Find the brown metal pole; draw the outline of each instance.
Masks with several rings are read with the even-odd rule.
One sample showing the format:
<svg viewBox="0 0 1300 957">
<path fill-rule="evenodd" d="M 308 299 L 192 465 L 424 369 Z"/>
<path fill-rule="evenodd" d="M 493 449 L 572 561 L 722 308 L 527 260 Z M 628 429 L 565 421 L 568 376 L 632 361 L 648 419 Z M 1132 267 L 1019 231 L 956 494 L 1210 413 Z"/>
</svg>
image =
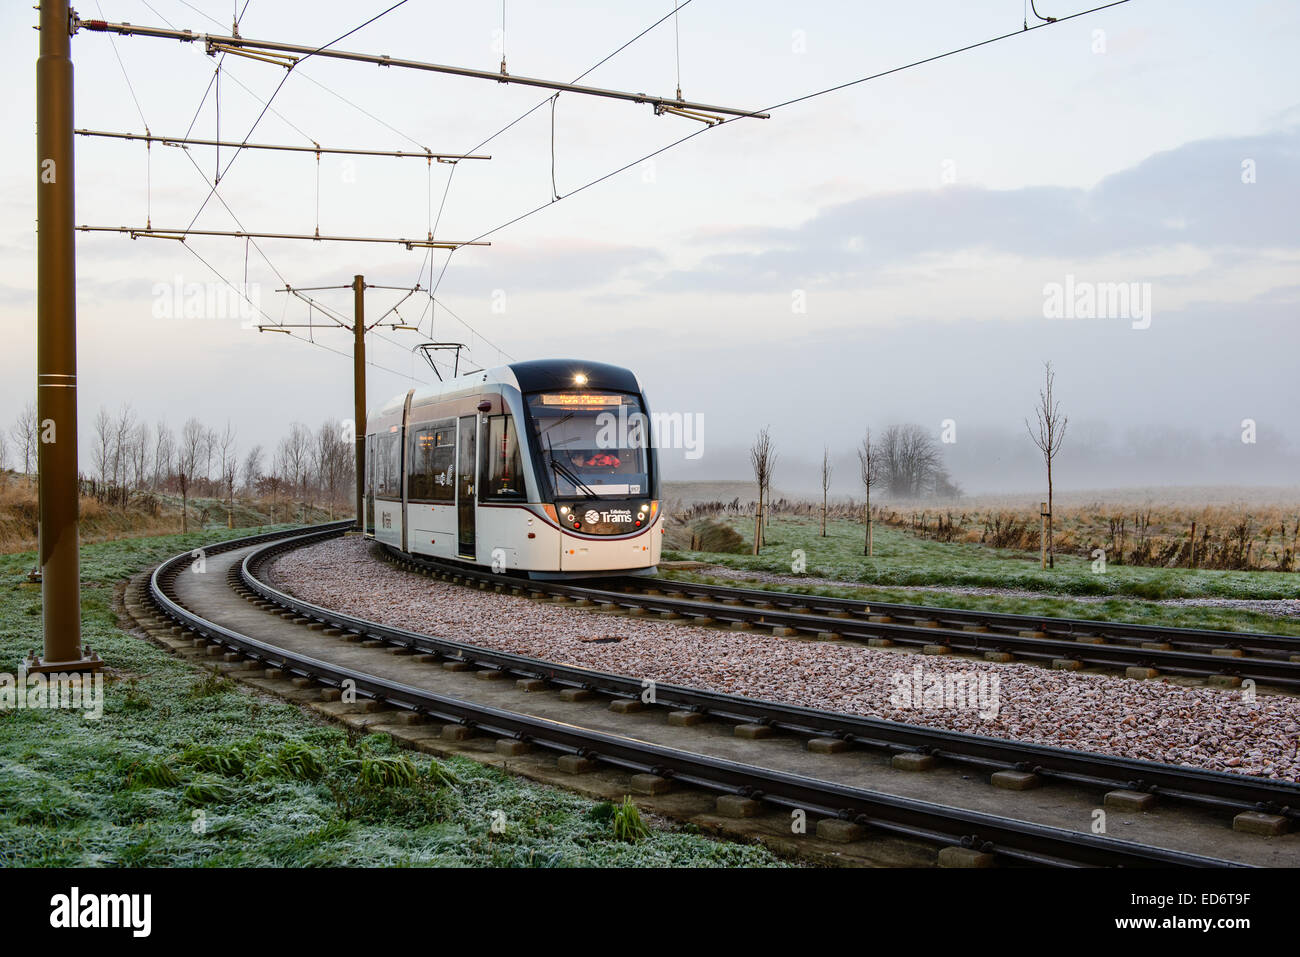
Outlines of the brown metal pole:
<svg viewBox="0 0 1300 957">
<path fill-rule="evenodd" d="M 365 285 L 363 276 L 356 275 L 353 282 L 354 300 L 354 392 L 356 487 L 356 513 L 358 530 L 364 531 L 365 438 L 366 430 L 365 336 L 364 313 L 364 293 Z"/>
<path fill-rule="evenodd" d="M 97 656 L 82 648 L 79 591 L 75 285 L 73 67 L 71 57 L 71 25 L 68 0 L 41 0 L 36 86 L 37 100 L 37 212 L 38 234 L 37 369 L 39 515 L 39 546 L 43 607 L 43 655 L 28 659 L 27 671 L 66 672 L 97 670 L 101 664 Z"/>
</svg>

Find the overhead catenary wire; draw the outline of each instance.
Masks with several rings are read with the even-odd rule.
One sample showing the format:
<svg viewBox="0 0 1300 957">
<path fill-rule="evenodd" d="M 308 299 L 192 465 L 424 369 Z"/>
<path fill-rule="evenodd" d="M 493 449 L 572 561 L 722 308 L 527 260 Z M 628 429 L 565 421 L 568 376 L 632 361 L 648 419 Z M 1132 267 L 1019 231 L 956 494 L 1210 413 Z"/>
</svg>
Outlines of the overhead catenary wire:
<svg viewBox="0 0 1300 957">
<path fill-rule="evenodd" d="M 1107 3 L 1041 23 L 1022 30 L 1001 34 L 865 76 L 784 100 L 765 107 L 753 114 L 768 113 L 902 72 L 1042 29 L 1129 3 L 1132 0 L 1113 0 Z M 737 116 L 718 119 L 716 123 L 704 126 L 615 169 L 595 178 L 566 193 L 563 198 L 567 199 L 660 155 L 710 130 L 722 127 L 745 117 Z M 474 236 L 473 240 L 481 240 L 553 206 L 558 201 L 549 201 L 520 214 Z"/>
<path fill-rule="evenodd" d="M 139 115 L 146 132 L 150 129 L 134 87 L 131 81 L 119 51 L 115 42 L 115 38 L 110 37 L 110 46 L 118 63 L 129 92 Z M 102 6 L 96 1 L 96 6 L 103 17 Z"/>
<path fill-rule="evenodd" d="M 683 0 L 675 5 L 674 10 L 660 17 L 575 77 L 572 83 L 577 83 L 631 46 L 695 1 Z M 467 152 L 474 153 L 506 132 L 551 101 L 553 97 L 548 96 L 478 143 Z M 429 272 L 429 303 L 421 315 L 421 324 L 425 314 L 431 312 L 436 292 L 445 276 L 455 250 L 448 251 L 437 280 L 433 279 L 432 250 L 427 253 Z M 455 171 L 453 166 L 447 185 L 448 191 Z M 432 316 L 429 335 L 433 335 Z M 447 195 L 445 190 L 443 200 L 445 206 Z M 422 264 L 420 275 L 424 274 Z M 680 100 L 680 89 L 677 96 Z"/>
<path fill-rule="evenodd" d="M 262 49 L 301 55 L 285 57 L 282 64 L 287 69 L 276 88 L 265 102 L 253 125 L 254 130 L 270 109 L 272 103 L 287 81 L 288 75 L 304 60 L 323 52 L 341 40 L 404 4 L 406 0 L 399 1 L 347 33 L 320 47 L 310 48 L 289 44 L 277 44 L 264 41 L 246 40 L 237 36 L 227 37 L 197 35 L 185 30 L 185 35 L 173 37 L 181 40 L 204 39 L 209 51 L 238 52 L 246 48 L 250 50 Z M 576 80 L 569 84 L 557 84 L 547 80 L 525 77 L 511 77 L 507 82 L 536 86 L 549 86 L 555 89 L 574 88 L 579 92 L 640 102 L 648 102 L 657 107 L 672 102 L 653 97 L 591 87 L 577 87 Z M 367 60 L 386 66 L 391 65 L 413 67 L 463 75 L 480 76 L 480 71 L 407 61 L 395 60 L 386 56 L 376 57 L 339 51 L 325 52 L 326 56 L 355 60 Z M 155 28 L 134 27 L 129 24 L 111 24 L 104 21 L 83 21 L 78 19 L 77 24 L 88 29 L 128 35 L 157 36 L 168 36 L 167 31 Z M 211 189 L 186 228 L 186 233 L 190 232 L 211 199 L 212 193 Z M 234 153 L 224 167 L 218 169 L 215 181 L 226 174 L 241 153 L 241 147 L 236 147 Z M 613 56 L 672 14 L 666 14 L 661 19 L 613 52 Z M 734 113 L 740 112 L 733 109 L 717 107 L 720 111 Z M 127 230 L 135 235 L 145 232 L 140 230 Z M 596 66 L 608 60 L 608 56 L 598 62 Z M 744 112 L 744 116 L 754 116 L 753 112 Z M 443 272 L 444 276 L 448 263 L 444 263 Z M 178 33 L 173 27 L 172 34 Z M 268 56 L 277 56 L 274 52 Z"/>
<path fill-rule="evenodd" d="M 251 136 L 269 109 L 271 104 L 282 89 L 293 69 L 301 62 L 352 35 L 407 3 L 409 0 L 398 0 L 394 4 L 331 41 L 304 55 L 299 61 L 287 66 L 284 74 L 259 114 L 243 139 L 247 140 Z M 210 191 L 191 220 L 187 229 L 193 226 L 211 198 Z M 241 149 L 237 148 L 220 175 L 225 175 L 241 153 Z"/>
<path fill-rule="evenodd" d="M 676 63 L 676 91 L 678 100 L 682 100 L 681 69 L 680 44 L 679 9 L 677 0 L 674 0 L 674 9 L 673 13 Z"/>
<path fill-rule="evenodd" d="M 301 76 L 316 86 L 347 104 L 386 128 L 396 133 L 404 139 L 414 144 L 420 149 L 419 153 L 404 154 L 387 151 L 385 155 L 406 155 L 411 156 L 424 155 L 431 170 L 433 158 L 437 158 L 441 162 L 452 154 L 435 154 L 425 145 L 396 127 L 388 123 L 341 94 L 307 74 L 300 71 Z M 264 106 L 264 113 L 268 110 L 310 142 L 312 147 L 299 147 L 298 150 L 311 150 L 317 154 L 317 234 L 319 234 L 319 164 L 321 152 L 345 152 L 368 153 L 381 151 L 352 151 L 321 148 L 318 143 L 279 111 L 270 106 L 270 101 L 262 99 L 236 76 L 227 70 L 226 75 L 228 79 L 233 80 L 245 93 Z M 283 274 L 276 266 L 258 243 L 249 236 L 245 236 L 244 279 L 244 291 L 248 291 L 248 252 L 250 246 L 257 251 L 265 263 L 287 288 L 289 284 Z M 198 120 L 208 96 L 213 90 L 215 82 L 226 55 L 223 51 L 218 60 L 217 68 L 210 79 L 193 117 L 188 125 L 184 139 L 189 138 L 195 124 Z M 369 360 L 367 364 L 376 368 L 424 384 L 427 380 L 386 367 Z M 183 245 L 227 285 L 236 288 L 219 271 L 187 244 Z M 219 192 L 213 192 L 241 231 L 245 231 L 242 222 Z M 301 336 L 295 337 L 339 355 L 347 354 L 314 341 L 314 336 L 310 335 L 305 339 Z M 187 149 L 182 148 L 197 174 L 206 181 L 205 176 Z M 295 149 L 287 146 L 281 147 L 263 146 L 244 142 L 236 145 L 246 148 L 268 148 Z M 245 0 L 243 9 L 239 13 L 235 21 L 236 29 L 247 10 L 250 0 Z M 174 28 L 170 21 L 160 15 L 147 1 L 144 5 Z M 146 124 L 146 146 L 149 150 L 155 138 L 148 134 L 148 128 Z M 272 325 L 276 324 L 264 310 L 259 310 Z M 490 158 L 486 157 L 456 155 L 454 159 L 467 158 Z M 378 337 L 393 345 L 399 345 L 386 337 Z M 146 221 L 147 225 L 151 224 L 151 216 L 147 214 Z M 436 221 L 434 227 L 429 232 L 429 239 L 436 228 Z M 281 316 L 279 325 L 283 325 L 285 316 Z M 247 302 L 248 295 L 240 293 Z M 443 202 L 445 206 L 446 194 L 444 190 Z M 219 24 L 213 17 L 207 17 L 212 21 Z M 454 160 L 452 160 L 452 173 L 454 173 Z M 286 329 L 287 334 L 294 335 Z"/>
<path fill-rule="evenodd" d="M 287 287 L 287 281 L 282 273 L 265 253 L 260 244 L 254 241 L 251 235 L 246 234 L 243 276 L 243 289 L 237 287 L 223 274 L 188 244 L 184 244 L 189 252 L 195 256 L 203 265 L 224 283 L 252 305 L 252 301 L 248 297 L 247 292 L 249 288 L 248 281 L 249 251 L 250 246 L 257 250 L 259 254 L 266 264 Z M 203 106 L 209 93 L 216 91 L 216 97 L 214 104 L 217 120 L 217 140 L 220 140 L 219 124 L 220 94 L 219 80 L 226 53 L 222 53 L 204 94 L 186 132 L 187 140 L 202 111 Z M 412 142 L 421 147 L 421 152 L 425 157 L 431 169 L 433 157 L 441 159 L 449 154 L 434 154 L 417 141 L 371 114 L 327 87 L 308 77 L 313 83 L 352 105 L 381 124 L 393 130 Z M 324 150 L 312 140 L 314 146 L 299 148 L 305 150 L 310 150 L 316 153 L 317 171 L 316 220 L 317 218 L 316 235 L 319 235 L 319 197 L 320 181 L 319 168 L 321 152 L 325 151 L 334 152 L 336 150 Z M 246 232 L 242 222 L 216 187 L 215 181 L 211 195 L 215 195 L 223 207 L 242 232 Z M 402 376 L 412 381 L 421 382 L 428 381 L 378 364 L 372 361 L 368 361 L 368 365 L 396 375 Z M 262 104 L 264 108 L 263 114 L 271 103 L 256 96 L 248 87 L 227 71 L 228 78 L 232 79 L 247 93 Z M 119 55 L 118 60 L 127 84 L 131 91 L 142 120 L 144 122 L 144 116 L 138 100 L 135 96 L 132 84 Z M 163 139 L 159 137 L 152 137 L 146 121 L 145 126 L 146 133 L 144 138 L 146 143 L 147 155 L 151 157 L 151 147 L 155 139 Z M 314 330 L 310 329 L 308 335 L 304 340 L 340 355 L 347 355 L 337 350 L 331 349 L 314 340 Z M 277 116 L 310 141 L 311 138 L 278 111 L 272 110 Z M 199 175 L 206 180 L 205 176 L 188 149 L 184 149 L 186 157 Z M 147 227 L 151 227 L 151 208 L 147 207 L 146 223 Z M 258 310 L 272 325 L 276 324 L 267 313 L 259 308 Z M 236 26 L 247 8 L 249 0 L 245 0 L 244 9 L 236 19 Z M 376 334 L 381 339 L 393 345 L 400 345 L 386 337 Z M 245 143 L 235 144 L 241 148 L 252 148 L 256 145 Z M 217 170 L 214 180 L 219 180 L 220 172 L 220 165 L 218 160 Z M 313 325 L 311 321 L 311 312 L 309 306 L 309 326 Z M 422 154 L 412 153 L 408 154 L 395 154 L 413 156 Z M 480 158 L 456 156 L 456 159 L 463 158 Z M 429 239 L 432 240 L 432 228 L 429 233 Z M 266 147 L 289 149 L 291 147 Z M 415 290 L 409 290 L 408 297 L 412 294 Z M 325 311 L 317 302 L 316 307 Z M 116 54 L 116 45 L 114 41 L 113 46 Z M 283 316 L 279 324 L 283 326 Z M 219 155 L 220 142 L 217 146 Z M 151 182 L 151 165 L 150 167 L 150 184 Z M 159 17 L 167 22 L 166 18 Z M 90 131 L 81 131 L 88 134 Z M 288 334 L 293 334 L 285 329 Z M 305 337 L 297 336 L 302 339 Z"/>
<path fill-rule="evenodd" d="M 785 100 L 764 108 L 760 112 L 767 113 L 911 69 L 1060 23 L 1069 21 L 1128 3 L 1130 0 L 1113 1 L 1017 31 L 999 35 L 882 71 Z M 728 117 L 693 131 L 634 160 L 589 181 L 565 194 L 564 199 L 570 198 L 672 149 L 706 132 L 745 117 Z M 474 240 L 481 240 L 514 225 L 555 205 L 559 200 L 553 199 L 475 235 Z M 437 283 L 431 287 L 431 297 L 445 274 L 455 250 L 448 253 Z M 513 123 L 507 125 L 492 138 L 509 128 Z M 486 141 L 473 148 L 481 148 Z"/>
<path fill-rule="evenodd" d="M 385 151 L 348 150 L 322 147 L 300 128 L 273 107 L 270 111 L 310 142 L 311 146 L 296 147 L 276 145 L 244 143 L 234 144 L 246 148 L 295 150 L 316 152 L 318 161 L 317 184 L 317 220 L 316 235 L 319 235 L 319 158 L 321 152 L 369 154 L 396 156 L 424 156 L 431 163 L 433 158 L 443 159 L 453 156 L 457 159 L 464 158 L 491 158 L 484 156 L 464 156 L 456 154 L 434 154 L 412 137 L 382 120 L 303 72 L 303 77 L 419 147 L 420 153 L 408 153 Z M 190 141 L 189 136 L 198 120 L 208 96 L 212 91 L 219 72 L 215 69 L 183 138 L 155 137 L 147 131 L 143 138 L 151 157 L 151 144 L 155 141 L 162 141 L 172 145 L 181 145 L 186 157 L 200 177 L 206 181 L 206 176 L 180 140 Z M 250 244 L 279 280 L 287 285 L 286 277 L 270 258 L 260 244 L 249 236 L 245 236 L 246 253 L 245 258 L 244 279 L 247 287 L 248 258 L 247 253 Z M 269 102 L 258 96 L 234 74 L 227 70 L 226 76 L 264 107 L 269 107 Z M 243 223 L 218 190 L 214 194 L 241 231 L 246 232 Z M 77 130 L 82 135 L 118 136 L 129 139 L 137 138 L 132 134 L 114 134 L 97 131 Z M 146 227 L 151 227 L 151 201 L 147 207 Z M 246 0 L 238 18 L 242 20 L 250 1 Z M 218 61 L 218 70 L 226 57 L 222 52 Z M 212 141 L 193 141 L 205 146 Z M 145 3 L 147 7 L 157 14 L 151 5 Z M 165 17 L 159 17 L 170 24 Z M 151 185 L 151 164 L 149 174 Z"/>
<path fill-rule="evenodd" d="M 435 156 L 441 160 L 449 154 L 433 154 L 429 148 L 418 140 L 377 116 L 372 112 L 366 109 L 335 90 L 299 69 L 299 75 L 314 85 L 347 104 L 386 128 L 396 133 L 408 141 L 416 145 L 427 158 Z M 280 85 L 272 95 L 272 97 L 264 100 L 251 90 L 233 74 L 231 74 L 227 71 L 228 78 L 233 79 L 237 85 L 257 101 L 263 105 L 263 110 L 258 119 L 258 123 L 262 119 L 268 110 L 274 114 L 306 139 L 313 144 L 314 149 L 317 153 L 318 168 L 317 171 L 317 192 L 316 235 L 319 235 L 319 160 L 320 156 L 319 149 L 319 144 L 311 137 L 293 123 L 279 111 L 275 110 L 271 105 L 271 101 L 282 86 L 284 79 L 283 77 Z M 442 212 L 445 207 L 447 196 L 455 170 L 454 160 L 448 175 L 448 179 L 439 208 L 438 216 L 432 227 L 428 232 L 428 238 L 432 241 L 432 235 L 441 219 Z M 213 84 L 213 79 L 210 79 L 209 84 L 191 121 L 186 133 L 187 139 L 192 131 L 194 125 L 197 121 L 207 97 L 208 93 L 212 92 Z M 284 276 L 261 248 L 260 244 L 254 242 L 252 247 L 256 248 L 259 254 L 276 275 L 284 282 Z M 226 202 L 218 196 L 220 200 L 242 231 L 243 227 L 238 218 Z M 429 259 L 433 247 L 429 246 L 426 255 L 426 259 Z M 218 67 L 224 60 L 225 54 L 223 51 L 218 62 Z M 476 156 L 472 157 L 465 155 L 455 157 L 458 158 L 481 158 Z M 294 68 L 300 67 L 302 61 L 300 59 Z M 242 143 L 241 146 L 246 148 L 252 144 Z M 207 17 L 215 23 L 219 23 L 214 18 Z M 191 221 L 190 227 L 198 217 L 196 213 L 195 220 Z M 249 0 L 245 0 L 245 11 Z M 246 248 L 250 238 L 246 237 Z M 170 22 L 164 18 L 160 18 L 166 21 L 171 26 Z M 430 170 L 432 162 L 429 158 Z M 242 19 L 242 10 L 239 19 Z M 333 43 L 339 42 L 337 38 Z M 208 199 L 212 198 L 210 193 Z M 216 75 L 214 71 L 214 80 Z M 468 328 L 473 329 L 466 324 Z M 255 123 L 254 128 L 258 125 Z M 192 156 L 190 161 L 193 162 Z M 231 160 L 233 163 L 234 156 Z"/>
</svg>

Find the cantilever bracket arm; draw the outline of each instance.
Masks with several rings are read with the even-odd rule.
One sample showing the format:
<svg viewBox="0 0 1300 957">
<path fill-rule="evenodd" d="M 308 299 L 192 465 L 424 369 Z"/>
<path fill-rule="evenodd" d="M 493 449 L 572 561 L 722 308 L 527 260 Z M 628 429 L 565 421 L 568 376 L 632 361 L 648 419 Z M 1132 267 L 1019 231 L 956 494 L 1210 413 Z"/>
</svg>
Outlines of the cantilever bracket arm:
<svg viewBox="0 0 1300 957">
<path fill-rule="evenodd" d="M 677 96 L 660 96 L 594 87 L 511 74 L 370 54 L 241 37 L 198 33 L 193 31 L 151 27 L 74 17 L 73 32 L 82 29 L 119 35 L 172 39 L 182 42 L 203 42 L 207 47 L 216 44 L 227 50 L 234 48 L 282 55 L 312 56 L 424 71 L 574 93 L 647 104 L 655 107 L 657 111 L 685 115 L 692 113 L 766 119 L 771 114 L 732 107 L 720 106 L 684 100 Z"/>
<path fill-rule="evenodd" d="M 113 232 L 129 234 L 132 239 L 143 237 L 169 239 L 183 241 L 190 236 L 212 236 L 242 238 L 305 240 L 320 242 L 350 242 L 404 245 L 407 249 L 426 248 L 455 250 L 465 246 L 491 246 L 489 241 L 448 241 L 444 240 L 326 235 L 192 229 L 171 229 L 154 227 L 106 226 L 83 225 L 75 227 L 80 232 Z"/>
</svg>

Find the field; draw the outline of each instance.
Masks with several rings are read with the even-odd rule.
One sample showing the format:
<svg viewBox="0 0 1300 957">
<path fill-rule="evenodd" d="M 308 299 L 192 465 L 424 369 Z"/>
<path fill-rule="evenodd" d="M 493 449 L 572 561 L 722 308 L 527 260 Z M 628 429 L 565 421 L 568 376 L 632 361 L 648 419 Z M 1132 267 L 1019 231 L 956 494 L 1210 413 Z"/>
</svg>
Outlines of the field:
<svg viewBox="0 0 1300 957">
<path fill-rule="evenodd" d="M 82 551 L 84 639 L 111 665 L 102 719 L 90 720 L 71 710 L 0 710 L 0 866 L 448 865 L 453 866 L 781 866 L 783 862 L 761 847 L 717 842 L 686 829 L 669 829 L 651 821 L 640 840 L 616 840 L 613 830 L 630 816 L 616 806 L 592 802 L 463 760 L 441 762 L 399 750 L 384 735 L 357 737 L 271 697 L 256 694 L 190 666 L 118 628 L 112 606 L 114 583 L 164 557 L 218 538 L 246 533 L 218 531 L 87 545 Z M 0 556 L 0 671 L 14 672 L 21 657 L 40 644 L 40 593 L 22 578 L 35 559 L 31 552 Z"/>
<path fill-rule="evenodd" d="M 182 529 L 182 500 L 178 494 L 136 495 L 128 507 L 106 504 L 89 494 L 80 497 L 80 542 L 87 544 L 144 536 L 174 534 Z M 276 502 L 265 500 L 252 501 L 237 497 L 233 509 L 228 509 L 226 502 L 214 498 L 192 497 L 188 503 L 188 522 L 191 529 L 209 527 L 225 528 L 229 521 L 235 528 L 253 529 L 292 517 L 308 524 L 331 520 L 330 511 L 284 500 Z M 0 472 L 0 554 L 36 549 L 38 516 L 36 486 L 24 476 L 7 476 Z M 345 515 L 350 516 L 353 510 L 349 506 Z"/>
<path fill-rule="evenodd" d="M 1046 614 L 1240 630 L 1261 630 L 1300 634 L 1300 618 L 1266 613 L 1248 607 L 1177 603 L 1182 600 L 1300 600 L 1300 575 L 1286 572 L 1174 568 L 1108 564 L 1098 573 L 1090 556 L 1058 554 L 1055 569 L 1041 569 L 1037 551 L 997 548 L 975 542 L 935 540 L 905 527 L 875 526 L 873 557 L 864 557 L 864 530 L 860 521 L 831 519 L 826 539 L 821 537 L 819 519 L 778 514 L 767 530 L 766 543 L 759 556 L 748 554 L 754 523 L 752 516 L 721 515 L 717 520 L 735 530 L 746 543 L 745 553 L 727 554 L 666 548 L 665 559 L 697 560 L 782 579 L 758 584 L 764 587 L 849 595 L 882 601 L 943 605 L 1032 614 Z M 795 550 L 802 551 L 807 568 L 794 574 Z M 669 575 L 697 577 L 708 572 L 673 571 Z"/>
</svg>

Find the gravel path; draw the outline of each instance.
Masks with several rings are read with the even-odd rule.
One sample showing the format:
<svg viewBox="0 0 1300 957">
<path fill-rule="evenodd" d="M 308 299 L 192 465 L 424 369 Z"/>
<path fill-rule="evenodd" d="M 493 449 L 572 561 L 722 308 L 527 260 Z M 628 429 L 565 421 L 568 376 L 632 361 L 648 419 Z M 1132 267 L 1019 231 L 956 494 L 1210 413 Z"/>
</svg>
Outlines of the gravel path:
<svg viewBox="0 0 1300 957">
<path fill-rule="evenodd" d="M 1034 743 L 1294 781 L 1300 779 L 1300 698 L 1272 694 L 1248 702 L 1241 692 L 1046 670 L 1036 666 L 912 655 L 848 645 L 807 642 L 596 613 L 467 589 L 398 570 L 370 555 L 364 541 L 349 537 L 294 551 L 274 561 L 269 579 L 307 601 L 421 632 L 572 665 L 805 706 Z M 950 692 L 945 703 L 936 699 L 945 682 Z"/>
<path fill-rule="evenodd" d="M 775 573 L 756 570 L 742 570 L 721 566 L 706 566 L 692 571 L 701 574 L 733 581 L 798 586 L 877 587 L 883 590 L 909 592 L 937 592 L 968 596 L 1063 600 L 1082 603 L 1103 603 L 1114 599 L 1137 600 L 1124 595 L 1076 595 L 1017 589 L 973 586 L 931 585 L 924 586 L 894 585 L 873 586 L 867 583 Z M 1150 602 L 1157 605 L 1192 607 L 1213 607 L 1256 612 L 1279 617 L 1300 617 L 1300 599 L 1236 599 L 1211 597 L 1168 599 Z"/>
</svg>

